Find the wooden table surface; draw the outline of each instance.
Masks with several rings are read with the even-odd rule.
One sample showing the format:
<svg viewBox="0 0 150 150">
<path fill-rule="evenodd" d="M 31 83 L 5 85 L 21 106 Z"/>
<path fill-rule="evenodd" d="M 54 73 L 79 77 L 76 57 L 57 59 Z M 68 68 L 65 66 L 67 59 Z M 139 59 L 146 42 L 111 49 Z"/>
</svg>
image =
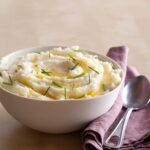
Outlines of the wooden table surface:
<svg viewBox="0 0 150 150">
<path fill-rule="evenodd" d="M 150 1 L 148 0 L 108 0 L 97 0 L 93 1 L 89 0 L 57 0 L 53 1 L 33 0 L 28 1 L 22 0 L 0 0 L 0 57 L 18 49 L 41 46 L 52 45 L 79 45 L 84 48 L 91 49 L 100 53 L 105 54 L 110 46 L 126 45 L 130 48 L 129 59 L 129 64 L 134 66 L 138 69 L 140 73 L 146 75 L 150 80 L 150 8 Z M 53 135 L 41 133 L 30 129 L 20 124 L 7 113 L 0 104 L 0 150 L 52 150 L 82 150 L 81 136 L 81 132 L 74 133 L 63 135 Z"/>
</svg>

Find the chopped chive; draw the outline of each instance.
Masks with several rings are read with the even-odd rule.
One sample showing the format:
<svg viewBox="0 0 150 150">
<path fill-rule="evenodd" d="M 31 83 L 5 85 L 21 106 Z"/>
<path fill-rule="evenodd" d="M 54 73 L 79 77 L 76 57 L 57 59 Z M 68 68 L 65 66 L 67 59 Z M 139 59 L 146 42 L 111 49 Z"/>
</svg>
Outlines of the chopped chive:
<svg viewBox="0 0 150 150">
<path fill-rule="evenodd" d="M 79 64 L 78 63 L 72 67 L 71 70 L 74 70 Z"/>
<path fill-rule="evenodd" d="M 67 90 L 68 89 L 64 88 L 64 96 L 66 100 L 67 98 Z"/>
<path fill-rule="evenodd" d="M 82 52 L 83 50 L 84 49 L 81 49 L 77 50 L 73 50 L 76 52 Z"/>
<path fill-rule="evenodd" d="M 17 65 L 17 70 L 16 68 L 15 72 L 18 72 L 18 70 L 23 69 L 23 66 L 21 65 Z"/>
<path fill-rule="evenodd" d="M 45 74 L 46 75 L 50 76 L 50 74 L 51 72 L 46 71 L 43 69 L 41 69 L 41 73 Z"/>
<path fill-rule="evenodd" d="M 76 98 L 79 99 L 85 97 L 85 94 L 82 95 Z"/>
<path fill-rule="evenodd" d="M 50 59 L 50 54 L 51 48 L 49 51 L 49 57 Z"/>
<path fill-rule="evenodd" d="M 40 52 L 39 52 L 35 52 L 33 53 L 40 54 Z"/>
<path fill-rule="evenodd" d="M 43 95 L 45 96 L 49 90 L 50 88 L 50 86 L 49 86 Z"/>
<path fill-rule="evenodd" d="M 17 65 L 17 67 L 22 68 L 23 68 L 22 65 Z"/>
<path fill-rule="evenodd" d="M 106 88 L 105 84 L 102 84 L 102 87 L 103 91 L 106 91 Z"/>
<path fill-rule="evenodd" d="M 9 76 L 9 79 L 12 84 L 13 84 L 12 78 Z"/>
<path fill-rule="evenodd" d="M 52 81 L 52 84 L 59 88 L 61 88 L 63 87 L 54 81 Z"/>
<path fill-rule="evenodd" d="M 89 68 L 98 74 L 100 73 L 92 67 L 88 66 Z"/>
<path fill-rule="evenodd" d="M 8 85 L 12 85 L 12 83 L 6 82 L 4 80 L 3 84 Z"/>
<path fill-rule="evenodd" d="M 13 85 L 13 82 L 10 76 L 9 77 L 9 82 L 4 81 L 3 84 L 8 85 Z"/>
<path fill-rule="evenodd" d="M 88 84 L 92 83 L 91 82 L 91 76 L 89 72 L 88 74 Z"/>
<path fill-rule="evenodd" d="M 96 59 L 100 58 L 96 55 L 93 57 Z"/>
<path fill-rule="evenodd" d="M 84 74 L 83 72 L 82 74 L 72 77 L 74 78 L 78 78 L 83 76 Z"/>
<path fill-rule="evenodd" d="M 67 55 L 74 61 L 76 61 L 76 59 L 72 56 L 69 54 Z"/>
</svg>

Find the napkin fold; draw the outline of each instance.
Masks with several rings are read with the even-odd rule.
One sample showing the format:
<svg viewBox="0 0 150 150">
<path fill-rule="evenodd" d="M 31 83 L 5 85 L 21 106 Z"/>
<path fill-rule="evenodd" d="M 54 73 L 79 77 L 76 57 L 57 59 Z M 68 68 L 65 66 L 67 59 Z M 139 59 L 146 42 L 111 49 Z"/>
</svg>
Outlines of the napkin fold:
<svg viewBox="0 0 150 150">
<path fill-rule="evenodd" d="M 96 119 L 89 124 L 84 130 L 82 134 L 83 146 L 84 150 L 106 150 L 110 148 L 104 147 L 103 148 L 102 142 L 104 138 L 105 135 L 108 134 L 109 130 L 115 127 L 125 110 L 122 106 L 122 96 L 121 91 L 118 97 L 115 102 L 115 103 L 109 111 Z M 150 150 L 150 104 L 149 106 L 141 110 L 135 111 L 131 114 L 127 127 L 125 134 L 125 137 L 123 145 L 120 149 L 121 150 Z M 125 84 L 130 80 L 139 75 L 135 68 L 127 66 L 128 48 L 125 46 L 121 46 L 119 47 L 114 47 L 110 48 L 107 54 L 110 58 L 114 59 L 122 68 L 126 73 Z"/>
</svg>

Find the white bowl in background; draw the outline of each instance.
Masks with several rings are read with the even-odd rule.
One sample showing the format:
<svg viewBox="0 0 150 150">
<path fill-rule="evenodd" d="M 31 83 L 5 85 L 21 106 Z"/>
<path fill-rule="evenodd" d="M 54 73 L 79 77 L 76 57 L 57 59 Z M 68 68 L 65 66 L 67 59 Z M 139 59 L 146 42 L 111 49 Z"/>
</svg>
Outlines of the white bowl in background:
<svg viewBox="0 0 150 150">
<path fill-rule="evenodd" d="M 33 129 L 44 132 L 49 133 L 66 133 L 78 130 L 84 127 L 91 121 L 105 113 L 111 108 L 115 101 L 118 95 L 124 80 L 124 72 L 122 71 L 122 80 L 120 84 L 113 90 L 103 95 L 97 96 L 92 98 L 88 98 L 77 100 L 51 100 L 47 101 L 39 100 L 35 100 L 19 96 L 12 93 L 1 87 L 0 88 L 0 100 L 2 104 L 9 114 L 13 116 L 17 120 L 23 124 Z M 46 47 L 36 48 L 24 49 L 19 51 L 13 52 L 2 59 L 1 65 L 8 66 L 12 64 L 18 56 L 22 56 L 30 52 L 36 52 L 43 51 L 59 46 L 48 46 Z M 108 57 L 103 55 L 88 51 L 89 53 L 98 55 L 101 60 L 108 61 L 112 63 L 116 68 L 121 68 L 117 63 Z"/>
</svg>

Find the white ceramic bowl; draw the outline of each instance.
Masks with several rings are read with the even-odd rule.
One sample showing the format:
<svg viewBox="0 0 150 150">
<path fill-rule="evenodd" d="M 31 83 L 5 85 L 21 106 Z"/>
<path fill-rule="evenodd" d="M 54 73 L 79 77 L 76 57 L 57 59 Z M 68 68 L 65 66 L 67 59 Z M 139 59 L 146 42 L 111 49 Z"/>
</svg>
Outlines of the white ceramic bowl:
<svg viewBox="0 0 150 150">
<path fill-rule="evenodd" d="M 119 93 L 122 84 L 124 79 L 124 74 L 122 70 L 122 81 L 119 86 L 118 86 L 113 90 L 107 94 L 91 98 L 78 100 L 63 100 L 57 101 L 49 100 L 51 101 L 35 100 L 18 96 L 0 87 L 0 100 L 2 104 L 7 111 L 11 115 L 17 120 L 23 124 L 33 129 L 49 133 L 65 133 L 74 131 L 78 130 L 82 128 L 88 123 L 94 119 L 100 116 L 108 111 L 114 103 Z M 51 48 L 57 47 L 59 46 L 50 46 L 46 47 L 36 48 L 25 49 L 18 51 L 12 53 L 4 57 L 2 62 L 1 65 L 3 65 L 7 66 L 11 65 L 18 56 L 22 56 L 27 53 L 35 51 L 37 52 L 47 50 Z M 107 61 L 112 62 L 116 68 L 120 68 L 121 69 L 120 67 L 116 62 L 109 58 L 105 56 L 98 54 L 96 55 L 98 55 L 100 59 Z M 92 52 L 91 52 L 89 53 L 96 54 Z"/>
</svg>

